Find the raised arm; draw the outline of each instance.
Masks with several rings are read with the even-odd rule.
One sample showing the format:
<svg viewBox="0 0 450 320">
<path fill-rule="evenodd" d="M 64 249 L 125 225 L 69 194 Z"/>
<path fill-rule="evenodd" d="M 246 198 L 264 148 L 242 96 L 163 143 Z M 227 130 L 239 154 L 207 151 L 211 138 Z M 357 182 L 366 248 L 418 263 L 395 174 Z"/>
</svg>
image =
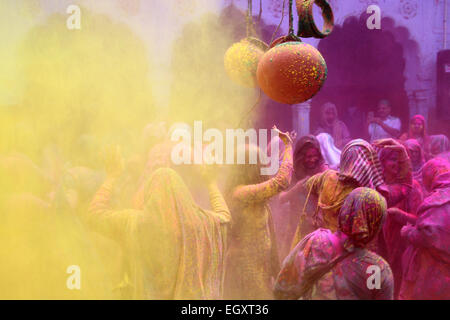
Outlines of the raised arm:
<svg viewBox="0 0 450 320">
<path fill-rule="evenodd" d="M 137 216 L 142 215 L 142 211 L 130 209 L 118 210 L 113 210 L 111 207 L 111 195 L 116 179 L 115 177 L 108 177 L 95 195 L 89 207 L 87 216 L 84 217 L 85 221 L 94 231 L 98 232 L 107 237 L 117 240 L 122 240 L 125 233 L 131 222 L 137 218 Z"/>
<path fill-rule="evenodd" d="M 218 217 L 222 223 L 227 223 L 231 222 L 231 216 L 230 211 L 216 183 L 217 182 L 211 182 L 208 184 L 208 188 L 211 206 L 213 210 L 213 211 Z"/>
<path fill-rule="evenodd" d="M 448 220 L 448 210 L 450 210 L 450 205 L 446 205 L 443 207 L 433 207 L 423 212 L 420 212 L 415 225 L 414 226 L 408 225 L 403 227 L 400 234 L 416 247 L 431 248 L 444 252 L 448 255 L 449 249 L 448 244 L 450 240 L 450 236 Z"/>
<path fill-rule="evenodd" d="M 305 177 L 305 178 L 299 181 L 291 188 L 287 191 L 283 192 L 280 193 L 279 197 L 280 203 L 284 203 L 292 201 L 299 197 L 299 194 L 308 190 L 306 188 L 306 183 L 310 177 Z"/>
<path fill-rule="evenodd" d="M 198 167 L 198 172 L 203 181 L 207 186 L 210 200 L 210 204 L 212 209 L 212 213 L 221 223 L 226 224 L 231 222 L 231 215 L 230 211 L 220 190 L 217 184 L 217 173 L 218 169 L 214 164 L 213 166 L 214 160 L 212 158 L 205 158 L 202 166 Z M 210 154 L 206 154 L 206 156 L 212 156 Z"/>
<path fill-rule="evenodd" d="M 139 210 L 128 209 L 122 210 L 113 210 L 111 206 L 111 197 L 115 184 L 123 169 L 123 161 L 118 147 L 113 148 L 109 148 L 106 153 L 105 162 L 107 177 L 105 181 L 94 196 L 87 213 L 88 214 L 81 218 L 95 231 L 115 240 L 121 240 L 126 232 L 131 226 L 133 221 L 137 221 L 137 216 L 144 214 Z"/>
<path fill-rule="evenodd" d="M 267 181 L 257 184 L 236 187 L 233 193 L 233 197 L 238 200 L 247 203 L 258 202 L 262 202 L 266 201 L 289 187 L 293 168 L 293 159 L 292 142 L 290 139 L 286 140 L 282 139 L 285 144 L 285 150 L 281 166 L 275 176 Z"/>
<path fill-rule="evenodd" d="M 417 216 L 413 214 L 404 211 L 398 208 L 394 207 L 388 209 L 388 215 L 389 215 L 398 223 L 402 225 L 411 224 L 415 224 L 417 219 Z"/>
</svg>

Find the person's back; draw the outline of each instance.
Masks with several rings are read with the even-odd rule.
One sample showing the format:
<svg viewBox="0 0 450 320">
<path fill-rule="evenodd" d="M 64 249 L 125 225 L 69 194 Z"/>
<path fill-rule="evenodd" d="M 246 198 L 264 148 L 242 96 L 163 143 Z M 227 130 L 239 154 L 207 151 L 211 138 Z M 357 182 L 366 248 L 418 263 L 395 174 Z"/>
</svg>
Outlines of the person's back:
<svg viewBox="0 0 450 320">
<path fill-rule="evenodd" d="M 338 217 L 339 211 L 349 193 L 356 188 L 361 186 L 379 189 L 383 182 L 381 167 L 377 154 L 371 145 L 367 142 L 359 138 L 348 143 L 344 148 L 341 155 L 339 172 L 332 170 L 328 170 L 312 177 L 302 184 L 307 193 L 318 197 L 318 201 L 316 210 L 314 214 L 314 222 L 317 227 L 321 227 L 336 231 L 338 226 Z M 300 229 L 299 225 L 292 243 L 291 250 L 301 240 Z"/>
<path fill-rule="evenodd" d="M 305 186 L 307 190 L 318 197 L 318 203 L 316 211 L 314 215 L 316 225 L 325 228 L 336 231 L 338 227 L 337 220 L 340 208 L 341 208 L 347 195 L 358 186 L 357 181 L 347 180 L 343 180 L 339 178 L 339 172 L 330 169 L 313 177 L 307 181 Z"/>
<path fill-rule="evenodd" d="M 392 272 L 388 263 L 379 255 L 365 248 L 356 248 L 354 253 L 345 258 L 334 267 L 331 271 L 325 274 L 316 284 L 310 299 L 317 300 L 387 300 L 392 299 Z M 374 270 L 379 271 L 380 279 L 379 287 L 374 283 L 372 288 L 372 282 L 368 279 Z M 333 260 L 333 255 L 327 258 Z M 324 232 L 324 228 L 323 230 L 316 232 Z M 371 284 L 369 288 L 368 282 Z"/>
<path fill-rule="evenodd" d="M 296 143 L 293 156 L 294 171 L 291 186 L 287 191 L 283 192 L 276 198 L 271 201 L 271 206 L 275 224 L 275 228 L 278 241 L 278 246 L 280 258 L 283 259 L 287 256 L 291 247 L 292 240 L 295 234 L 299 220 L 301 221 L 301 233 L 303 236 L 315 230 L 312 221 L 312 214 L 315 210 L 318 201 L 312 197 L 308 197 L 308 202 L 306 203 L 308 193 L 301 189 L 297 182 L 313 176 L 316 174 L 327 170 L 328 166 L 325 162 L 321 152 L 319 141 L 313 135 L 308 135 L 300 138 Z"/>
<path fill-rule="evenodd" d="M 86 221 L 94 230 L 118 242 L 122 246 L 123 260 L 123 281 L 118 287 L 124 299 L 221 299 L 222 292 L 227 230 L 231 218 L 228 208 L 214 183 L 209 186 L 213 211 L 207 211 L 198 207 L 193 200 L 189 191 L 179 175 L 173 169 L 161 168 L 152 174 L 145 187 L 145 202 L 142 210 L 127 209 L 123 210 L 114 210 L 110 208 L 111 191 L 114 186 L 114 178 L 109 177 L 98 191 L 91 204 Z"/>
<path fill-rule="evenodd" d="M 423 179 L 425 187 L 430 192 L 418 209 L 418 218 L 414 225 L 408 225 L 402 228 L 401 233 L 403 237 L 409 244 L 403 256 L 403 280 L 400 292 L 400 299 L 450 299 L 450 252 L 449 248 L 450 236 L 450 163 L 440 158 L 436 158 L 427 162 L 423 168 Z"/>
<path fill-rule="evenodd" d="M 279 133 L 285 146 L 285 150 L 282 163 L 276 175 L 270 179 L 259 183 L 249 184 L 250 180 L 259 179 L 259 165 L 252 165 L 243 170 L 239 169 L 233 176 L 236 180 L 231 184 L 230 201 L 233 213 L 233 226 L 229 251 L 227 255 L 227 261 L 225 299 L 273 299 L 272 288 L 272 281 L 279 269 L 279 261 L 273 224 L 270 208 L 268 204 L 269 200 L 288 187 L 291 179 L 292 171 L 292 140 L 288 134 Z M 244 177 L 247 181 L 239 180 Z M 256 149 L 256 146 L 248 146 Z"/>
<path fill-rule="evenodd" d="M 407 238 L 411 243 L 402 258 L 403 262 L 404 274 L 399 299 L 404 300 L 450 300 L 450 252 L 448 249 L 450 225 L 448 214 L 450 211 L 450 202 L 439 207 L 430 209 L 422 214 L 432 218 L 427 219 L 424 217 L 418 219 L 417 227 L 420 231 L 415 234 L 407 235 Z M 439 246 L 433 246 L 433 238 L 448 248 Z M 431 230 L 440 228 L 442 232 L 440 236 L 436 230 Z M 428 231 L 429 235 L 422 237 L 420 235 Z M 436 220 L 441 221 L 439 226 Z M 441 235 L 447 233 L 447 237 Z"/>
<path fill-rule="evenodd" d="M 429 137 L 430 143 L 430 157 L 435 157 L 440 154 L 446 152 L 450 151 L 450 144 L 449 140 L 447 136 L 443 134 L 436 134 L 438 135 L 433 135 Z"/>
<path fill-rule="evenodd" d="M 382 226 L 386 212 L 386 200 L 377 192 L 367 188 L 357 188 L 350 193 L 341 209 L 339 216 L 339 231 L 334 233 L 330 230 L 321 228 L 306 236 L 291 252 L 284 262 L 275 284 L 275 297 L 280 299 L 393 299 L 393 279 L 392 272 L 387 262 L 375 253 L 366 249 L 376 237 Z"/>
</svg>

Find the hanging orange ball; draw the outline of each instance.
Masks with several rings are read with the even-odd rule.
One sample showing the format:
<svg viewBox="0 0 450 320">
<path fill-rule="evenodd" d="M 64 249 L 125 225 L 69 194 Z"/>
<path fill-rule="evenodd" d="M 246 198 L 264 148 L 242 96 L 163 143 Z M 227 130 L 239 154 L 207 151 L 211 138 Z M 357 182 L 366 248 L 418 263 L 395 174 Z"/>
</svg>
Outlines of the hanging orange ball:
<svg viewBox="0 0 450 320">
<path fill-rule="evenodd" d="M 258 65 L 257 72 L 257 80 L 259 85 L 265 94 L 275 101 L 286 104 L 297 104 L 308 100 L 314 96 L 321 88 L 327 77 L 327 68 L 325 60 L 317 49 L 310 45 L 299 41 L 289 41 L 276 45 L 264 54 Z"/>
<path fill-rule="evenodd" d="M 268 45 L 258 39 L 249 37 L 244 39 L 239 42 L 232 45 L 225 54 L 224 59 L 224 66 L 227 73 L 231 80 L 236 83 L 245 87 L 252 88 L 257 87 L 256 75 L 256 71 L 260 60 L 268 48 Z"/>
</svg>

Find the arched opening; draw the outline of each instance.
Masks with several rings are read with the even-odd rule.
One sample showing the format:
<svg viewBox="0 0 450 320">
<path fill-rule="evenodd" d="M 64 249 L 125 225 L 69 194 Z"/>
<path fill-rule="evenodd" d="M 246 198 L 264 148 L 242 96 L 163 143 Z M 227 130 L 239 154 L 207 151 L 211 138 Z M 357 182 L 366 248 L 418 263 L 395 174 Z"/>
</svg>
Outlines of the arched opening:
<svg viewBox="0 0 450 320">
<path fill-rule="evenodd" d="M 392 106 L 392 115 L 400 118 L 403 126 L 402 131 L 407 127 L 409 116 L 409 106 L 407 94 L 405 87 L 405 73 L 406 61 L 404 51 L 413 49 L 415 55 L 417 51 L 417 45 L 410 40 L 408 30 L 403 27 L 395 27 L 394 19 L 384 18 L 381 22 L 382 28 L 370 30 L 366 24 L 368 15 L 364 13 L 358 18 L 354 16 L 347 18 L 342 25 L 336 26 L 331 35 L 319 43 L 318 48 L 326 60 L 328 68 L 328 78 L 322 90 L 312 99 L 311 122 L 312 132 L 316 128 L 320 117 L 320 106 L 329 101 L 336 104 L 341 120 L 345 122 L 348 127 L 353 138 L 368 138 L 366 132 L 366 119 L 368 112 L 375 111 L 378 101 L 382 99 L 388 99 Z M 408 52 L 409 57 L 412 52 Z"/>
</svg>

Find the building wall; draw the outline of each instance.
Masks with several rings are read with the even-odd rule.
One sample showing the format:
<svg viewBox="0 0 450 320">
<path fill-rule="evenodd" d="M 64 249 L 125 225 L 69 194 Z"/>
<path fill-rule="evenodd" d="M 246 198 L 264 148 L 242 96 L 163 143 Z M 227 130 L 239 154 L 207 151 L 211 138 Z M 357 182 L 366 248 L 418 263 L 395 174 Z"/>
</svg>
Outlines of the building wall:
<svg viewBox="0 0 450 320">
<path fill-rule="evenodd" d="M 342 25 L 347 18 L 360 16 L 366 14 L 367 8 L 371 5 L 379 5 L 382 20 L 381 29 L 396 29 L 407 34 L 400 35 L 403 39 L 402 43 L 405 62 L 405 90 L 408 96 L 409 114 L 412 115 L 420 113 L 428 119 L 429 126 L 439 131 L 448 131 L 448 124 L 438 120 L 436 113 L 436 59 L 438 51 L 444 49 L 444 1 L 448 4 L 447 20 L 450 14 L 450 0 L 445 0 L 328 0 L 333 9 L 336 25 Z M 279 25 L 282 15 L 283 0 L 262 0 L 262 15 L 266 24 Z M 233 4 L 243 10 L 247 9 L 247 0 L 223 0 L 224 5 Z M 287 9 L 288 0 L 285 0 L 285 16 L 281 29 L 286 33 L 288 24 Z M 301 117 L 294 116 L 294 128 L 299 127 L 298 118 L 308 122 L 303 113 Z M 253 13 L 258 14 L 260 1 L 253 1 Z M 319 39 L 303 39 L 304 41 L 317 47 Z M 447 29 L 447 38 L 450 38 L 450 25 Z M 355 41 L 364 41 L 364 39 L 355 39 Z"/>
<path fill-rule="evenodd" d="M 329 0 L 333 8 L 337 24 L 342 24 L 348 16 L 360 15 L 371 3 L 380 6 L 382 18 L 389 17 L 395 21 L 395 25 L 407 28 L 410 39 L 416 42 L 418 46 L 418 56 L 413 56 L 407 46 L 403 48 L 406 62 L 405 73 L 405 86 L 408 96 L 411 115 L 419 113 L 428 118 L 430 124 L 436 122 L 435 106 L 436 102 L 436 59 L 438 51 L 444 49 L 444 1 L 450 6 L 449 0 L 353 0 L 349 1 Z M 450 34 L 450 28 L 447 28 L 447 39 Z M 387 27 L 382 23 L 381 28 Z M 450 15 L 447 11 L 447 20 Z"/>
</svg>

